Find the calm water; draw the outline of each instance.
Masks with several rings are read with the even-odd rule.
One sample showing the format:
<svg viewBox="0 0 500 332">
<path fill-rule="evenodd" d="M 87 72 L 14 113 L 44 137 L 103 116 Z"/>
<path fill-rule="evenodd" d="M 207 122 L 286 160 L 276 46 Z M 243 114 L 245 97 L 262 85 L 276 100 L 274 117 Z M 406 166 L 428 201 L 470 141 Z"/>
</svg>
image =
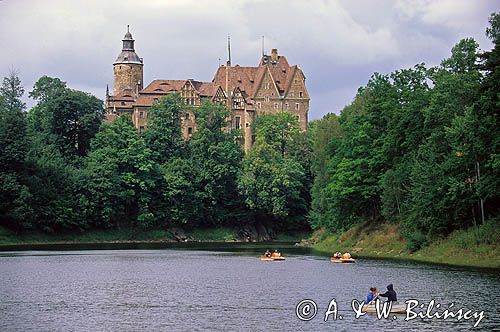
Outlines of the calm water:
<svg viewBox="0 0 500 332">
<path fill-rule="evenodd" d="M 500 276 L 496 273 L 474 271 L 418 264 L 360 259 L 353 265 L 330 263 L 326 257 L 315 256 L 308 252 L 290 248 L 282 251 L 288 258 L 283 262 L 263 262 L 256 258 L 262 247 L 248 246 L 225 247 L 223 251 L 192 249 L 50 251 L 0 252 L 0 331 L 7 331 L 227 331 L 312 331 L 335 330 L 340 331 L 389 330 L 471 330 L 475 320 L 464 321 L 422 320 L 404 321 L 404 316 L 378 321 L 374 315 L 368 315 L 355 319 L 350 305 L 352 298 L 363 299 L 371 285 L 383 288 L 389 283 L 394 283 L 400 301 L 412 298 L 424 302 L 434 299 L 445 308 L 453 301 L 456 308 L 464 307 L 476 311 L 485 310 L 485 316 L 477 330 L 496 330 L 500 325 Z M 310 321 L 300 321 L 295 314 L 296 305 L 303 299 L 313 299 L 318 305 L 318 315 Z M 336 299 L 342 320 L 323 322 L 323 315 L 331 298 Z"/>
</svg>

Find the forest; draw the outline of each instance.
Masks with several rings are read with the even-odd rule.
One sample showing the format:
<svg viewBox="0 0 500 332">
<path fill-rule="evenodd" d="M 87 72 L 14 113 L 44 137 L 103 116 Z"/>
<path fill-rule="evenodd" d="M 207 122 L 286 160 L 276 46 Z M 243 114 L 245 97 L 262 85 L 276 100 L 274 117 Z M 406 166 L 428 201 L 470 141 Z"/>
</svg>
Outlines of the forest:
<svg viewBox="0 0 500 332">
<path fill-rule="evenodd" d="M 493 49 L 481 52 L 477 42 L 470 38 L 462 39 L 451 49 L 451 56 L 432 68 L 422 63 L 387 74 L 375 73 L 339 115 L 332 113 L 310 123 L 308 132 L 302 132 L 294 115 L 286 112 L 259 116 L 253 126 L 254 144 L 250 153 L 244 154 L 239 143 L 240 131 L 226 131 L 229 113 L 224 106 L 210 103 L 194 108 L 198 128 L 190 140 L 182 140 L 180 114 L 186 107 L 176 93 L 163 98 L 151 107 L 147 131 L 140 133 L 133 127 L 130 117 L 123 116 L 112 122 L 104 122 L 103 102 L 90 94 L 72 89 L 61 79 L 45 76 L 40 78 L 28 94 L 37 104 L 28 111 L 22 100 L 25 90 L 17 74 L 13 72 L 4 78 L 0 90 L 0 225 L 16 232 L 37 231 L 48 233 L 84 232 L 91 229 L 150 228 L 182 227 L 187 228 L 233 226 L 259 222 L 278 230 L 325 229 L 334 233 L 366 221 L 399 223 L 411 250 L 416 250 L 453 231 L 487 223 L 498 225 L 500 204 L 500 135 L 498 115 L 500 107 L 500 14 L 491 14 L 486 34 L 493 44 Z"/>
</svg>

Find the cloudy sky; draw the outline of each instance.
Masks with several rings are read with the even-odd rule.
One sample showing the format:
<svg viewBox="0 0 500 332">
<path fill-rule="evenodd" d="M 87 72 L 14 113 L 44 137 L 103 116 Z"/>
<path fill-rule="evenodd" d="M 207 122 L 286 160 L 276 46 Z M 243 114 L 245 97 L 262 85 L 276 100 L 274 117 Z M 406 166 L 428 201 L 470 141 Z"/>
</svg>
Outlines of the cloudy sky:
<svg viewBox="0 0 500 332">
<path fill-rule="evenodd" d="M 300 65 L 306 75 L 311 101 L 310 119 L 317 119 L 329 112 L 338 112 L 353 99 L 358 88 L 365 84 L 373 72 L 386 73 L 422 62 L 434 66 L 449 55 L 451 47 L 463 37 L 474 37 L 479 43 L 481 49 L 488 50 L 492 46 L 484 34 L 489 14 L 500 9 L 500 0 L 382 1 L 358 0 L 329 1 L 251 0 L 228 1 L 178 0 L 88 0 L 84 1 L 52 0 L 0 0 L 0 76 L 5 76 L 13 68 L 18 71 L 27 91 L 30 91 L 35 81 L 43 75 L 58 77 L 67 82 L 70 87 L 87 91 L 103 99 L 107 83 L 112 88 L 112 64 L 121 49 L 121 40 L 129 23 L 136 43 L 136 51 L 145 61 L 145 83 L 155 79 L 194 79 L 210 81 L 219 64 L 219 59 L 225 62 L 227 55 L 227 35 L 231 34 L 232 62 L 245 66 L 254 66 L 259 62 L 261 51 L 261 36 L 265 36 L 266 53 L 276 47 L 291 63 Z"/>
</svg>

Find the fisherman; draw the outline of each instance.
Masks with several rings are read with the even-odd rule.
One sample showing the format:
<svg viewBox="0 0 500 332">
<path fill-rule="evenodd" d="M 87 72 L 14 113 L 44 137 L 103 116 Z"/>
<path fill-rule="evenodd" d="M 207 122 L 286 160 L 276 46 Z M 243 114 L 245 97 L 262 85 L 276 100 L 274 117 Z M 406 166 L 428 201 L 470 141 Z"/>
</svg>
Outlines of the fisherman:
<svg viewBox="0 0 500 332">
<path fill-rule="evenodd" d="M 270 253 L 269 249 L 266 249 L 264 256 L 267 257 L 271 257 L 271 251 Z"/>
<path fill-rule="evenodd" d="M 334 253 L 334 258 L 339 259 L 341 258 L 341 253 L 338 251 Z"/>
<path fill-rule="evenodd" d="M 368 292 L 367 297 L 365 301 L 365 304 L 370 304 L 368 303 L 372 302 L 377 299 L 378 296 L 377 291 L 378 291 L 376 287 L 371 287 Z"/>
<path fill-rule="evenodd" d="M 342 256 L 343 259 L 349 259 L 351 258 L 351 254 L 349 252 L 345 252 Z"/>
<path fill-rule="evenodd" d="M 397 302 L 397 295 L 393 288 L 393 284 L 389 284 L 387 287 L 387 292 L 383 293 L 378 295 L 382 297 L 387 297 L 387 302 Z"/>
</svg>

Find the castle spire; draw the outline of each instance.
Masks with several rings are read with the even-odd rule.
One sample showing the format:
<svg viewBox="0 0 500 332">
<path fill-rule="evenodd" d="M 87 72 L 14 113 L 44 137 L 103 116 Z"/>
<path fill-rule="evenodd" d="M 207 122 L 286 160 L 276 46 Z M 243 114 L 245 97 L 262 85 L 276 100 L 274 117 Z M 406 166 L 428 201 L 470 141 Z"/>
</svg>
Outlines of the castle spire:
<svg viewBox="0 0 500 332">
<path fill-rule="evenodd" d="M 122 51 L 135 51 L 134 48 L 134 40 L 131 34 L 129 29 L 129 25 L 127 25 L 127 31 L 122 41 L 123 41 L 123 46 Z"/>
<path fill-rule="evenodd" d="M 228 35 L 228 57 L 227 66 L 231 66 L 231 55 L 230 40 L 230 35 Z"/>
</svg>

